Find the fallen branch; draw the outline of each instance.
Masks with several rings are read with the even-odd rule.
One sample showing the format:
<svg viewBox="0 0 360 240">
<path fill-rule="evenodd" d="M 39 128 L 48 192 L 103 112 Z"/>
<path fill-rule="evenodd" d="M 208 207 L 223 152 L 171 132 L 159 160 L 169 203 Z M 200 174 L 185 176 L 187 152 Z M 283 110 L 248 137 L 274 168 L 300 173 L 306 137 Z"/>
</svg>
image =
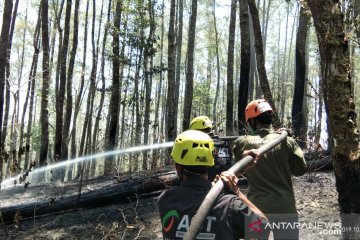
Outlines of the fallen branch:
<svg viewBox="0 0 360 240">
<path fill-rule="evenodd" d="M 114 186 L 107 187 L 100 189 L 84 193 L 83 192 L 77 206 L 79 208 L 93 208 L 109 204 L 124 203 L 130 203 L 128 202 L 138 199 L 133 197 L 137 195 L 141 198 L 155 196 L 156 194 L 160 194 L 159 190 L 162 190 L 171 186 L 179 183 L 176 173 L 173 171 L 157 176 L 148 178 L 136 179 L 132 181 L 120 182 Z M 66 211 L 72 210 L 77 198 L 77 194 L 66 196 L 62 199 L 54 199 L 50 204 L 49 200 L 41 200 L 37 202 L 25 204 L 8 206 L 3 208 L 3 221 L 8 222 L 12 221 L 16 212 L 20 213 L 23 219 L 33 217 L 35 205 L 36 207 L 36 217 L 38 218 L 45 215 L 54 214 Z"/>
</svg>

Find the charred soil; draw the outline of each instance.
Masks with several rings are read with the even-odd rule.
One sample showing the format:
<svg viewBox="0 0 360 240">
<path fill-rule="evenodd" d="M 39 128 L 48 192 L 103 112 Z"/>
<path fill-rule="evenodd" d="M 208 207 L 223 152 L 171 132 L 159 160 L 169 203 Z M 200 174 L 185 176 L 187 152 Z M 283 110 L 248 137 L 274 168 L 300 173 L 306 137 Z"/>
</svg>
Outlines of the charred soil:
<svg viewBox="0 0 360 240">
<path fill-rule="evenodd" d="M 0 226 L 0 239 L 100 239 L 161 239 L 161 223 L 158 215 L 157 206 L 157 196 L 150 197 L 134 199 L 127 204 L 111 203 L 105 206 L 89 209 L 80 209 L 60 212 L 46 216 L 36 216 L 36 206 L 34 209 L 34 217 L 22 219 L 20 212 L 13 222 Z M 308 173 L 301 177 L 294 177 L 293 180 L 297 206 L 300 218 L 300 222 L 305 224 L 300 231 L 300 239 L 338 239 L 342 237 L 337 232 L 333 231 L 332 226 L 340 222 L 334 175 L 332 172 L 314 172 Z M 18 193 L 15 191 L 4 196 L 4 192 L 0 191 L 1 197 L 1 207 L 13 204 L 18 202 L 37 201 L 40 195 L 44 195 L 51 200 L 52 196 L 59 198 L 60 193 L 53 190 L 42 188 L 41 190 L 33 191 L 31 194 L 29 190 Z M 84 189 L 95 191 L 95 185 L 85 184 Z M 314 223 L 318 223 L 328 229 L 321 229 L 318 227 L 314 227 Z M 246 193 L 246 187 L 242 190 Z"/>
</svg>

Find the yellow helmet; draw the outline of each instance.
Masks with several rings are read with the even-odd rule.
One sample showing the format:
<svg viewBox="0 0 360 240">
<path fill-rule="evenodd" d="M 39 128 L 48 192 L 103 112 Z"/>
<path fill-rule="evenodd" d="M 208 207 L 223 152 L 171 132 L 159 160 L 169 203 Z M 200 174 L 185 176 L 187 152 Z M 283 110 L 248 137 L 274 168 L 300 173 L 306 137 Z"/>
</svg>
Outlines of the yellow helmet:
<svg viewBox="0 0 360 240">
<path fill-rule="evenodd" d="M 202 130 L 208 128 L 212 129 L 213 128 L 212 121 L 206 116 L 198 116 L 193 119 L 190 124 L 190 129 L 193 130 Z"/>
<path fill-rule="evenodd" d="M 206 134 L 200 131 L 194 130 L 188 130 L 178 135 L 174 143 L 171 155 L 175 162 L 181 165 L 188 166 L 209 166 L 209 167 L 214 165 L 214 156 L 213 158 L 214 145 L 213 140 Z"/>
</svg>

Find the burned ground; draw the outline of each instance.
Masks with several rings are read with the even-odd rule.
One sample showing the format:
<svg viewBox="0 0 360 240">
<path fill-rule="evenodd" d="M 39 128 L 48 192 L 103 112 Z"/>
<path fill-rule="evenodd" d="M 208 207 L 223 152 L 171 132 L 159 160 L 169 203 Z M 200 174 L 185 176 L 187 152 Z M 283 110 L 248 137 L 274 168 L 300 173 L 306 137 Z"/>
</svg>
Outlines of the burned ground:
<svg viewBox="0 0 360 240">
<path fill-rule="evenodd" d="M 128 204 L 110 203 L 106 206 L 88 209 L 78 209 L 75 211 L 71 210 L 45 216 L 37 216 L 34 208 L 35 218 L 21 219 L 21 212 L 18 218 L 17 222 L 8 223 L 1 227 L 0 232 L 0 239 L 6 239 L 6 230 L 10 239 L 129 239 L 161 239 L 161 225 L 157 209 L 157 196 L 136 199 Z M 300 216 L 300 222 L 305 223 L 318 223 L 327 224 L 328 229 L 323 229 L 309 228 L 309 225 L 300 230 L 300 239 L 340 239 L 338 232 L 334 231 L 333 226 L 340 221 L 334 175 L 332 172 L 313 172 L 300 177 L 294 177 L 293 179 L 298 211 Z M 59 189 L 65 188 L 47 188 L 39 188 L 35 191 L 29 191 L 32 189 L 23 190 L 1 191 L 1 207 L 5 209 L 9 205 L 20 202 L 37 201 L 44 197 L 50 199 L 54 196 L 54 202 L 61 198 L 62 193 Z M 97 184 L 84 184 L 84 191 L 96 191 Z M 246 193 L 246 187 L 242 190 Z"/>
</svg>

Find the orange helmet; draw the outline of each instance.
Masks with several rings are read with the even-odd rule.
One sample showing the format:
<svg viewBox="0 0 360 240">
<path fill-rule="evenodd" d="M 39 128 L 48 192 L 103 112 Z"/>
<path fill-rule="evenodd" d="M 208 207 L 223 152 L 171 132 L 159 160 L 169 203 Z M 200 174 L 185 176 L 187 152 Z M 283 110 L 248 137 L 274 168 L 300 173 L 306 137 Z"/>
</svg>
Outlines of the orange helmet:
<svg viewBox="0 0 360 240">
<path fill-rule="evenodd" d="M 258 99 L 250 102 L 247 106 L 245 110 L 245 118 L 247 123 L 249 119 L 254 118 L 265 112 L 269 111 L 273 112 L 273 111 L 269 103 L 264 99 Z"/>
</svg>

